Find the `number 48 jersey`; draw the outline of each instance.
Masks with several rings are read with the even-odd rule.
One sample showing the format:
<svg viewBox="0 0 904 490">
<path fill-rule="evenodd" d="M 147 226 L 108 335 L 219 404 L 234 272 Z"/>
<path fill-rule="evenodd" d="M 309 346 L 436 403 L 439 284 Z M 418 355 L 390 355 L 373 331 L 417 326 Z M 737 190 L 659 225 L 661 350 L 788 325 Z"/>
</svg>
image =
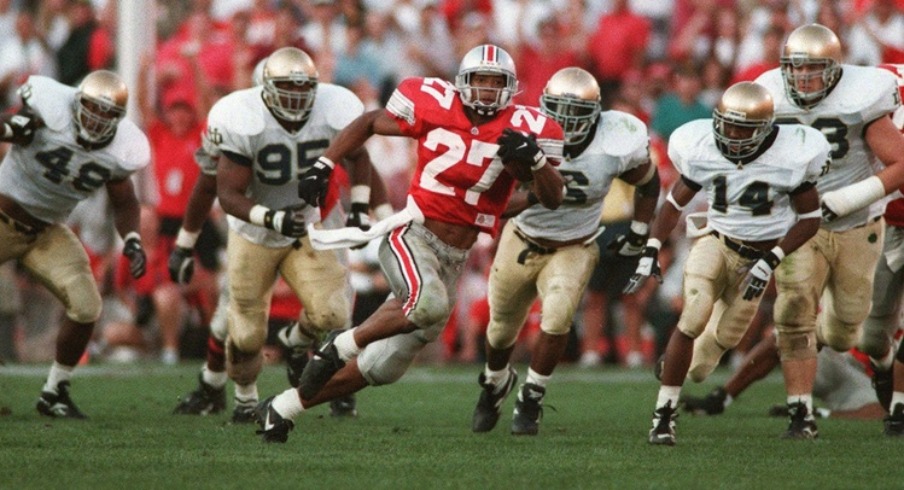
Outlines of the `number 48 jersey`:
<svg viewBox="0 0 904 490">
<path fill-rule="evenodd" d="M 536 134 L 538 143 L 552 164 L 557 165 L 562 156 L 563 134 L 558 124 L 532 107 L 510 106 L 499 111 L 493 120 L 478 126 L 472 124 L 466 114 L 458 93 L 450 82 L 435 78 L 407 78 L 399 85 L 387 104 L 386 110 L 395 118 L 404 134 L 418 140 L 418 159 L 409 194 L 425 217 L 452 224 L 475 227 L 485 232 L 495 235 L 499 225 L 499 219 L 509 200 L 516 181 L 504 168 L 496 153 L 499 147 L 496 141 L 506 128 Z"/>
<path fill-rule="evenodd" d="M 46 77 L 32 75 L 19 91 L 24 102 L 43 123 L 30 145 L 13 145 L 0 166 L 0 192 L 12 198 L 34 217 L 49 223 L 63 222 L 79 202 L 89 197 L 109 181 L 124 179 L 150 162 L 150 148 L 146 135 L 129 119 L 121 120 L 112 141 L 102 148 L 87 150 L 78 143 L 76 136 L 77 132 L 72 112 L 77 90 Z"/>
<path fill-rule="evenodd" d="M 817 129 L 802 125 L 781 125 L 771 146 L 750 163 L 740 166 L 725 158 L 716 146 L 711 119 L 702 119 L 687 123 L 677 129 L 670 137 L 668 155 L 682 177 L 699 185 L 706 190 L 709 207 L 707 215 L 709 225 L 716 231 L 729 237 L 746 241 L 764 241 L 783 237 L 797 220 L 797 215 L 790 203 L 789 193 L 808 182 L 815 183 L 818 177 L 828 169 L 829 142 Z"/>
</svg>

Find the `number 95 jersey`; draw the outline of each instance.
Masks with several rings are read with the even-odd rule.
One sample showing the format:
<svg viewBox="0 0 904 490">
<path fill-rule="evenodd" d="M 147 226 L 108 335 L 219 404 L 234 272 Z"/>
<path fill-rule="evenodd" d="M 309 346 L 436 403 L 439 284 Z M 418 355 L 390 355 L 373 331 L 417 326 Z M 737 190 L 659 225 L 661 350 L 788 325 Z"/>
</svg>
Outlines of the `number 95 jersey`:
<svg viewBox="0 0 904 490">
<path fill-rule="evenodd" d="M 538 144 L 553 165 L 557 165 L 562 156 L 563 134 L 558 124 L 532 107 L 510 106 L 499 111 L 491 121 L 475 127 L 468 118 L 458 93 L 450 82 L 435 78 L 409 78 L 402 81 L 387 103 L 386 110 L 396 119 L 403 134 L 418 140 L 418 160 L 409 193 L 425 217 L 452 224 L 475 227 L 494 236 L 498 229 L 500 216 L 508 202 L 516 181 L 504 168 L 496 153 L 499 147 L 496 142 L 505 128 L 512 128 L 522 132 L 536 134 Z"/>
<path fill-rule="evenodd" d="M 875 173 L 877 159 L 865 142 L 864 134 L 868 124 L 895 111 L 901 104 L 895 76 L 888 71 L 874 67 L 843 65 L 842 76 L 830 93 L 813 108 L 806 110 L 794 105 L 786 94 L 780 69 L 769 70 L 756 80 L 767 88 L 774 98 L 776 123 L 780 124 L 793 123 L 805 124 L 821 131 L 831 145 L 831 167 L 829 172 L 818 179 L 817 188 L 821 194 L 866 179 Z M 879 215 L 883 210 L 873 207 L 868 207 L 822 225 L 826 228 L 835 231 L 843 231 L 866 223 L 868 219 Z"/>
<path fill-rule="evenodd" d="M 363 104 L 353 93 L 344 88 L 326 83 L 318 83 L 315 101 L 306 123 L 297 132 L 292 133 L 283 128 L 267 108 L 262 99 L 262 90 L 260 86 L 233 92 L 216 103 L 209 114 L 204 152 L 211 154 L 224 154 L 236 164 L 252 167 L 252 180 L 246 193 L 255 203 L 274 209 L 280 209 L 301 204 L 298 194 L 298 181 L 323 153 L 335 136 L 348 124 L 363 113 Z M 253 243 L 270 247 L 284 247 L 296 241 L 277 232 L 229 216 L 229 227 Z M 304 209 L 307 222 L 321 221 L 316 209 L 309 206 Z"/>
<path fill-rule="evenodd" d="M 789 194 L 806 182 L 815 183 L 818 177 L 827 170 L 830 146 L 825 137 L 816 129 L 802 125 L 783 125 L 776 128 L 778 132 L 770 146 L 752 161 L 741 166 L 725 158 L 716 146 L 711 119 L 701 119 L 684 124 L 673 133 L 669 140 L 668 156 L 684 179 L 692 181 L 706 190 L 709 207 L 707 217 L 713 229 L 731 238 L 747 241 L 765 241 L 783 237 L 797 220 L 797 215 L 790 202 Z M 763 144 L 768 146 L 770 138 Z"/>
<path fill-rule="evenodd" d="M 150 160 L 150 146 L 144 133 L 129 119 L 122 119 L 111 142 L 102 148 L 89 150 L 78 144 L 72 110 L 77 90 L 46 77 L 32 75 L 18 91 L 24 102 L 44 124 L 36 131 L 33 141 L 26 146 L 13 145 L 0 166 L 0 192 L 12 198 L 34 217 L 49 223 L 64 222 L 78 202 L 87 198 L 109 181 L 127 178 L 136 171 L 147 166 Z"/>
</svg>

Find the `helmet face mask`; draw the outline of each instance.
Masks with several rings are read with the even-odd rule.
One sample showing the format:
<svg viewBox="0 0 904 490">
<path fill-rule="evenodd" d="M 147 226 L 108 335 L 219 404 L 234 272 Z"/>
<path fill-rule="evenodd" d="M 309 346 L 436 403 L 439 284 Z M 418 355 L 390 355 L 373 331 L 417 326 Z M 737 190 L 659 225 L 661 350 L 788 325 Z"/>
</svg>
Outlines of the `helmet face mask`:
<svg viewBox="0 0 904 490">
<path fill-rule="evenodd" d="M 574 145 L 584 142 L 588 136 L 601 111 L 600 96 L 600 89 L 597 82 L 591 74 L 579 68 L 572 67 L 561 70 L 552 76 L 548 82 L 540 99 L 540 106 L 543 112 L 557 122 L 563 128 L 565 144 Z"/>
<path fill-rule="evenodd" d="M 73 119 L 79 138 L 91 143 L 99 143 L 109 140 L 114 134 L 121 119 L 125 116 L 128 103 L 128 90 L 123 80 L 117 74 L 104 70 L 91 72 L 79 85 L 73 105 Z"/>
<path fill-rule="evenodd" d="M 741 82 L 730 87 L 725 92 L 713 112 L 713 130 L 716 144 L 722 154 L 728 159 L 743 159 L 755 154 L 772 131 L 774 119 L 774 103 L 772 97 L 764 87 L 750 82 Z"/>
<path fill-rule="evenodd" d="M 319 75 L 311 58 L 306 53 L 296 48 L 288 47 L 277 50 L 268 57 L 263 66 L 262 78 L 263 86 L 263 98 L 266 105 L 278 118 L 291 122 L 300 122 L 306 120 L 315 101 L 317 84 Z"/>
<path fill-rule="evenodd" d="M 509 54 L 497 46 L 491 45 L 483 45 L 472 49 L 463 57 L 458 73 L 455 78 L 455 86 L 464 105 L 474 110 L 482 116 L 492 116 L 509 105 L 517 91 L 518 85 L 514 62 Z M 501 76 L 501 83 L 474 83 L 488 81 L 485 77 L 475 77 L 475 75 Z M 486 97 L 489 92 L 493 97 Z"/>
<path fill-rule="evenodd" d="M 790 35 L 784 47 L 781 59 L 781 70 L 787 95 L 798 107 L 811 108 L 824 99 L 839 80 L 841 75 L 842 50 L 840 42 L 835 34 L 829 29 L 818 24 L 810 24 L 795 29 Z"/>
</svg>

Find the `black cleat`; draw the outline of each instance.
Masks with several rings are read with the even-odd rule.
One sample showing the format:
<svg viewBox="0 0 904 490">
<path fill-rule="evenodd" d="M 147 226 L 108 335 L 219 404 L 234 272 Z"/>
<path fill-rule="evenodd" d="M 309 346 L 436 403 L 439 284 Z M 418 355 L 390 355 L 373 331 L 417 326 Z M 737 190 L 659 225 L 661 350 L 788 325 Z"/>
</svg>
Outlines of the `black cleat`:
<svg viewBox="0 0 904 490">
<path fill-rule="evenodd" d="M 294 427 L 294 423 L 290 420 L 283 418 L 272 406 L 272 402 L 275 396 L 271 396 L 257 405 L 254 410 L 256 420 L 260 428 L 255 433 L 262 436 L 262 440 L 267 443 L 285 443 L 288 438 L 288 434 Z"/>
<path fill-rule="evenodd" d="M 500 387 L 487 383 L 484 372 L 480 374 L 478 380 L 482 390 L 473 414 L 472 423 L 472 431 L 478 433 L 487 432 L 493 429 L 498 421 L 501 411 L 501 405 L 517 383 L 518 377 L 517 373 L 510 365 L 508 368 L 509 376 L 505 383 Z"/>
<path fill-rule="evenodd" d="M 339 356 L 334 343 L 336 336 L 347 330 L 333 330 L 325 339 L 305 367 L 300 377 L 300 386 L 299 390 L 302 398 L 308 401 L 318 394 L 323 387 L 346 363 Z"/>
<path fill-rule="evenodd" d="M 56 418 L 87 419 L 88 417 L 79 410 L 72 400 L 69 394 L 70 381 L 60 381 L 57 386 L 57 393 L 42 391 L 35 407 L 41 415 Z"/>
<path fill-rule="evenodd" d="M 894 389 L 893 382 L 893 373 L 891 368 L 886 371 L 882 371 L 870 361 L 870 363 L 873 373 L 871 380 L 871 384 L 876 394 L 878 400 L 886 412 L 890 412 L 890 406 Z"/>
<path fill-rule="evenodd" d="M 235 399 L 236 404 L 233 411 L 231 422 L 234 424 L 249 424 L 257 421 L 255 410 L 257 404 L 257 400 L 241 400 Z"/>
<path fill-rule="evenodd" d="M 546 388 L 530 383 L 526 383 L 522 386 L 515 403 L 514 414 L 511 430 L 512 435 L 536 435 L 538 432 L 538 426 L 543 413 L 543 399 L 545 395 Z"/>
<path fill-rule="evenodd" d="M 332 400 L 330 403 L 330 415 L 334 417 L 346 417 L 353 418 L 357 416 L 356 403 L 356 399 L 355 394 L 351 394 L 344 397 Z"/>
<path fill-rule="evenodd" d="M 204 382 L 202 376 L 199 374 L 199 384 L 198 388 L 181 398 L 177 406 L 173 411 L 173 414 L 200 415 L 205 415 L 216 414 L 226 409 L 225 387 L 216 388 Z"/>
<path fill-rule="evenodd" d="M 286 374 L 290 385 L 295 388 L 299 387 L 301 377 L 305 367 L 309 360 L 310 344 L 306 345 L 292 345 L 289 339 L 289 335 L 292 328 L 300 328 L 296 322 L 291 325 L 283 328 L 277 333 L 277 338 L 284 348 L 284 356 L 286 364 Z"/>
<path fill-rule="evenodd" d="M 679 399 L 679 403 L 685 411 L 695 415 L 718 415 L 723 413 L 725 409 L 725 402 L 727 398 L 727 394 L 723 387 L 717 387 L 704 397 L 683 396 Z"/>
<path fill-rule="evenodd" d="M 787 431 L 783 433 L 782 438 L 787 439 L 809 440 L 818 438 L 818 431 L 814 417 L 809 411 L 804 403 L 798 402 L 792 404 L 788 404 L 788 411 L 790 419 L 789 425 Z"/>
<path fill-rule="evenodd" d="M 670 402 L 664 406 L 658 408 L 654 411 L 651 430 L 649 432 L 648 443 L 655 445 L 663 445 L 674 446 L 676 442 L 675 420 L 678 416 L 678 414 Z"/>
<path fill-rule="evenodd" d="M 904 404 L 899 403 L 894 406 L 894 410 L 889 415 L 884 418 L 884 435 L 891 437 L 900 437 L 904 436 Z"/>
</svg>

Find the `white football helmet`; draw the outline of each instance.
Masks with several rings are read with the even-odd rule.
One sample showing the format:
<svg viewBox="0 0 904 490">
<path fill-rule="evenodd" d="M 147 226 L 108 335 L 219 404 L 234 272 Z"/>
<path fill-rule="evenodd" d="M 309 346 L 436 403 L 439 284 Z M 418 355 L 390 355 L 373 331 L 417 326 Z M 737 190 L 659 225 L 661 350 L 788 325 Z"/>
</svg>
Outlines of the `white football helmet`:
<svg viewBox="0 0 904 490">
<path fill-rule="evenodd" d="M 252 85 L 254 87 L 263 85 L 263 68 L 266 62 L 267 58 L 264 58 L 257 63 L 254 68 L 252 72 Z"/>
<path fill-rule="evenodd" d="M 486 44 L 471 49 L 462 59 L 458 73 L 455 78 L 455 86 L 464 105 L 473 109 L 480 115 L 491 116 L 511 103 L 512 98 L 517 92 L 518 84 L 514 61 L 506 51 L 494 45 Z M 505 86 L 500 89 L 477 87 L 471 87 L 471 75 L 478 74 L 501 75 L 505 77 Z M 497 93 L 494 101 L 490 103 L 482 102 L 477 91 L 495 90 Z"/>
<path fill-rule="evenodd" d="M 273 113 L 281 119 L 292 122 L 299 122 L 306 119 L 314 103 L 319 74 L 310 56 L 302 50 L 292 47 L 286 47 L 277 50 L 268 56 L 263 66 L 262 80 L 263 84 L 263 98 L 265 103 Z"/>
<path fill-rule="evenodd" d="M 785 44 L 781 60 L 781 68 L 786 92 L 791 100 L 796 105 L 803 108 L 811 108 L 825 98 L 838 81 L 841 75 L 841 65 L 843 58 L 841 43 L 835 33 L 828 28 L 819 24 L 809 24 L 797 28 L 789 36 Z M 818 90 L 804 92 L 798 89 L 799 83 L 803 81 L 820 77 L 824 86 Z M 818 65 L 821 69 L 807 73 L 794 73 L 794 68 L 799 68 L 806 65 Z"/>
<path fill-rule="evenodd" d="M 723 155 L 730 159 L 742 159 L 755 154 L 772 130 L 774 119 L 774 101 L 767 89 L 761 85 L 751 82 L 741 82 L 733 85 L 725 91 L 713 112 L 713 122 L 714 134 L 717 146 Z"/>
<path fill-rule="evenodd" d="M 115 132 L 119 121 L 125 116 L 128 103 L 128 88 L 120 76 L 110 71 L 100 70 L 88 74 L 79 85 L 73 105 L 73 119 L 80 138 L 90 143 L 97 143 L 105 141 L 111 138 Z"/>
<path fill-rule="evenodd" d="M 540 98 L 540 106 L 543 112 L 559 123 L 564 132 L 566 145 L 575 145 L 584 142 L 601 112 L 600 89 L 598 81 L 588 72 L 578 67 L 569 67 L 558 71 L 549 80 Z"/>
</svg>

